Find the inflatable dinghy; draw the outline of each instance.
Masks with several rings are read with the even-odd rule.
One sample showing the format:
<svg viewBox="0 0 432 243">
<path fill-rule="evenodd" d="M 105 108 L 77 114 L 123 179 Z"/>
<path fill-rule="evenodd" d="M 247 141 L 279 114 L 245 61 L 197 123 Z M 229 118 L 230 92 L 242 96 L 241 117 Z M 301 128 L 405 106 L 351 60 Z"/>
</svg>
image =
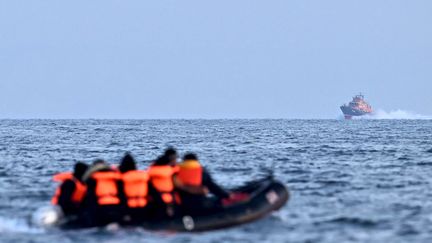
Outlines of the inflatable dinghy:
<svg viewBox="0 0 432 243">
<path fill-rule="evenodd" d="M 288 191 L 284 185 L 271 177 L 250 182 L 243 186 L 231 190 L 234 194 L 245 195 L 244 200 L 237 201 L 223 206 L 201 212 L 195 215 L 185 215 L 163 220 L 142 221 L 131 226 L 137 227 L 142 227 L 149 230 L 159 231 L 184 232 L 196 232 L 220 229 L 243 224 L 257 220 L 270 214 L 270 213 L 279 209 L 288 201 L 289 197 Z M 61 221 L 60 227 L 64 229 L 73 229 L 86 227 L 81 225 L 76 225 L 76 221 L 63 218 Z M 125 225 L 130 226 L 130 224 Z"/>
<path fill-rule="evenodd" d="M 273 211 L 280 209 L 288 201 L 289 194 L 285 186 L 281 183 L 271 178 L 252 182 L 242 187 L 232 190 L 235 193 L 240 193 L 248 195 L 248 199 L 242 202 L 239 202 L 232 205 L 222 207 L 207 214 L 203 213 L 196 216 L 186 215 L 168 221 L 152 222 L 145 222 L 142 226 L 147 229 L 156 230 L 164 230 L 181 232 L 182 231 L 204 231 L 225 228 L 254 221 L 268 215 Z"/>
</svg>

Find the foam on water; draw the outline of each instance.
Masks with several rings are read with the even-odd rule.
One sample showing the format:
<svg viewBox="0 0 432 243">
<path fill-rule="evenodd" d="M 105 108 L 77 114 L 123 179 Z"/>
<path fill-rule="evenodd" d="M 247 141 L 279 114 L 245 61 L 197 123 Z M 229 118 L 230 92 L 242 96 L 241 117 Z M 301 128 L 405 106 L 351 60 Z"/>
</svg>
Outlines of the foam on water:
<svg viewBox="0 0 432 243">
<path fill-rule="evenodd" d="M 52 227 L 59 224 L 60 220 L 63 218 L 63 214 L 61 208 L 57 206 L 53 206 L 49 205 L 51 206 L 45 206 L 40 208 L 33 213 L 32 218 L 32 223 L 40 227 Z"/>
<path fill-rule="evenodd" d="M 378 109 L 371 114 L 359 117 L 352 117 L 355 119 L 375 119 L 379 120 L 383 119 L 389 119 L 389 120 L 393 119 L 418 120 L 427 120 L 432 119 L 432 116 L 423 115 L 412 112 L 399 109 L 390 111 L 389 112 L 382 109 Z"/>
<path fill-rule="evenodd" d="M 40 233 L 44 232 L 43 229 L 30 226 L 28 222 L 24 219 L 20 218 L 10 218 L 0 217 L 0 233 L 27 233 L 31 234 Z"/>
</svg>

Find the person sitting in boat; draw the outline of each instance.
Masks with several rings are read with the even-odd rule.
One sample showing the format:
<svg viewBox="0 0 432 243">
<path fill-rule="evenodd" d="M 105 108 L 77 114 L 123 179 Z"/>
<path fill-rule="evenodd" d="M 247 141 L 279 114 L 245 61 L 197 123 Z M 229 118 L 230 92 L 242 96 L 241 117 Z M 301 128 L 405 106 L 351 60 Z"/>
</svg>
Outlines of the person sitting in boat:
<svg viewBox="0 0 432 243">
<path fill-rule="evenodd" d="M 126 208 L 124 220 L 131 223 L 140 221 L 148 217 L 148 207 L 146 207 L 148 203 L 148 184 L 149 176 L 147 171 L 137 170 L 136 163 L 133 157 L 128 153 L 123 157 L 118 170 L 122 173 L 122 178 L 120 184 L 123 189 L 125 199 L 123 203 L 124 208 Z"/>
<path fill-rule="evenodd" d="M 191 214 L 197 213 L 201 209 L 206 209 L 206 210 L 220 206 L 221 200 L 230 198 L 231 194 L 216 184 L 208 172 L 203 167 L 198 160 L 198 157 L 192 153 L 188 153 L 183 157 L 183 161 L 179 166 L 179 170 L 175 180 L 178 180 L 181 185 L 188 188 L 188 190 L 179 190 L 179 193 L 182 204 L 182 209 L 184 213 Z M 206 197 L 210 193 L 216 197 L 216 200 L 212 200 Z M 192 192 L 191 188 L 196 188 L 195 192 Z"/>
<path fill-rule="evenodd" d="M 87 192 L 85 200 L 86 219 L 86 223 L 92 226 L 99 226 L 108 224 L 112 222 L 120 222 L 124 211 L 124 209 L 121 202 L 126 199 L 123 192 L 122 192 L 120 184 L 121 176 L 120 172 L 107 164 L 104 160 L 96 160 L 83 176 L 83 180 L 87 183 Z"/>
<path fill-rule="evenodd" d="M 149 177 L 149 182 L 148 191 L 150 200 L 148 206 L 151 208 L 147 210 L 152 213 L 150 217 L 153 218 L 161 218 L 172 217 L 179 213 L 179 207 L 181 203 L 178 193 L 179 190 L 186 191 L 192 194 L 203 193 L 202 188 L 184 185 L 180 180 L 178 180 L 176 175 L 179 169 L 177 165 L 177 160 L 178 156 L 177 151 L 173 148 L 168 148 L 163 155 L 158 157 L 148 169 Z"/>
<path fill-rule="evenodd" d="M 88 168 L 88 165 L 82 162 L 78 162 L 74 165 L 74 169 L 73 173 L 65 172 L 57 174 L 53 177 L 54 181 L 62 182 L 61 184 L 57 189 L 55 194 L 51 201 L 52 204 L 60 206 L 65 216 L 76 215 L 81 211 L 82 205 L 83 200 L 86 193 L 87 188 L 82 179 L 82 177 Z"/>
<path fill-rule="evenodd" d="M 176 210 L 175 210 L 179 202 L 176 196 L 175 192 L 175 188 L 173 180 L 173 177 L 177 171 L 176 167 L 172 165 L 172 161 L 169 156 L 168 156 L 164 155 L 158 157 L 154 162 L 148 169 L 149 181 L 148 185 L 149 195 L 151 199 L 151 205 L 149 205 L 152 209 L 148 211 L 153 211 L 152 217 L 161 218 L 174 216 Z"/>
</svg>

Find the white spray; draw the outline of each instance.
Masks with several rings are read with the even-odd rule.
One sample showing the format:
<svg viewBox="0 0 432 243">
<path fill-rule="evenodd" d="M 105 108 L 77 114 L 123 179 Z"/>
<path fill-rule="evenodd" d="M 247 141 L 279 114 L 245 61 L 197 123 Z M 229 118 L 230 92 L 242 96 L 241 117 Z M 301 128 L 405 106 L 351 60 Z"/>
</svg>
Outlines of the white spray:
<svg viewBox="0 0 432 243">
<path fill-rule="evenodd" d="M 353 117 L 353 119 L 432 119 L 432 116 L 423 115 L 399 109 L 388 112 L 381 109 L 377 109 L 379 110 L 376 110 L 371 114 L 366 115 L 358 117 Z"/>
</svg>

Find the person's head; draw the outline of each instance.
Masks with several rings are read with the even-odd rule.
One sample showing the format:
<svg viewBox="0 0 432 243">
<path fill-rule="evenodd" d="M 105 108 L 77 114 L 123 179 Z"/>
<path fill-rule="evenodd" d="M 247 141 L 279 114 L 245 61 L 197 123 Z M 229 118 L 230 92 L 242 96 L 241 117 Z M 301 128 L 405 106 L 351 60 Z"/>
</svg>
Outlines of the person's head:
<svg viewBox="0 0 432 243">
<path fill-rule="evenodd" d="M 89 166 L 86 164 L 82 162 L 77 162 L 74 166 L 74 170 L 73 175 L 76 179 L 81 180 L 84 174 L 87 170 Z"/>
<path fill-rule="evenodd" d="M 170 165 L 170 161 L 168 157 L 164 155 L 160 156 L 155 160 L 154 165 Z"/>
<path fill-rule="evenodd" d="M 195 160 L 198 161 L 198 158 L 196 154 L 192 153 L 188 153 L 183 156 L 183 161 L 191 160 Z"/>
<path fill-rule="evenodd" d="M 174 148 L 170 147 L 171 148 L 166 149 L 164 153 L 164 156 L 168 159 L 170 164 L 173 165 L 175 165 L 177 161 L 178 156 L 177 152 Z"/>
<path fill-rule="evenodd" d="M 128 153 L 126 153 L 121 162 L 119 167 L 119 171 L 122 173 L 124 173 L 128 171 L 135 170 L 136 170 L 136 163 L 133 157 Z"/>
</svg>

